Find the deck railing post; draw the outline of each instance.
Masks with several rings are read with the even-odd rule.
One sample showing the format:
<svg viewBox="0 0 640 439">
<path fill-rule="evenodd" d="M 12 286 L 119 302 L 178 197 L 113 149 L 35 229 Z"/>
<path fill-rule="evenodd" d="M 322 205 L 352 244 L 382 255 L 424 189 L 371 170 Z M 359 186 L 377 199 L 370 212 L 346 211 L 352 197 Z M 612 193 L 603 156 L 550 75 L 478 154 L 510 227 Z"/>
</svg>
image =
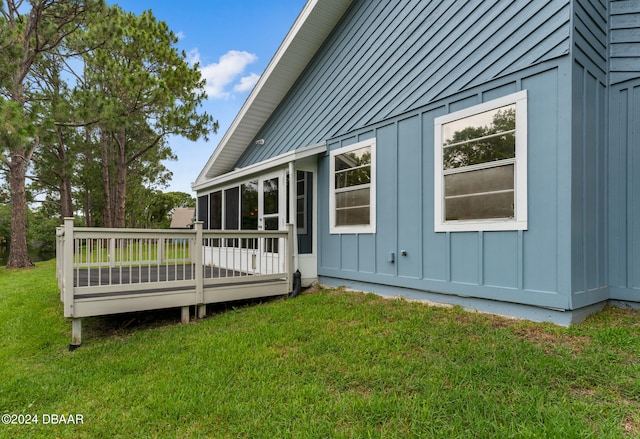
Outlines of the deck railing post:
<svg viewBox="0 0 640 439">
<path fill-rule="evenodd" d="M 161 237 L 159 239 L 158 237 L 157 248 L 157 252 L 158 264 L 160 264 L 164 263 L 165 257 L 165 250 L 164 252 L 165 244 L 165 239 Z"/>
<path fill-rule="evenodd" d="M 73 317 L 74 283 L 73 284 L 74 262 L 74 217 L 65 217 L 64 222 L 63 265 L 63 291 L 64 313 L 64 317 Z"/>
<path fill-rule="evenodd" d="M 64 271 L 64 254 L 63 250 L 64 242 L 64 228 L 61 226 L 56 228 L 56 276 L 60 293 L 60 297 L 61 303 L 64 299 L 63 293 Z"/>
<path fill-rule="evenodd" d="M 289 287 L 289 292 L 293 291 L 293 267 L 295 266 L 294 259 L 294 251 L 293 247 L 294 239 L 293 235 L 294 231 L 294 227 L 293 224 L 287 224 L 287 228 L 286 251 L 285 266 L 287 275 L 287 279 Z"/>
<path fill-rule="evenodd" d="M 194 277 L 196 285 L 196 314 L 198 318 L 203 318 L 206 313 L 206 306 L 204 302 L 203 273 L 203 221 L 196 221 L 194 226 L 195 230 L 195 241 L 193 249 L 194 253 L 192 259 L 194 263 Z"/>
</svg>

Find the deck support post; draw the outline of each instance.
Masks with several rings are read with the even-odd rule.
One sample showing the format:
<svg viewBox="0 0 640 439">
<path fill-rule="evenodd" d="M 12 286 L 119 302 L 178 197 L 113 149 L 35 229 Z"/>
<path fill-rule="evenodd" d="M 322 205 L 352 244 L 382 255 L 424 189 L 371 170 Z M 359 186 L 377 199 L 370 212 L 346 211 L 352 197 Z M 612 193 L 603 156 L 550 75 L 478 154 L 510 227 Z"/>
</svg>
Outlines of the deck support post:
<svg viewBox="0 0 640 439">
<path fill-rule="evenodd" d="M 189 323 L 190 315 L 190 307 L 188 306 L 184 306 L 182 307 L 181 308 L 181 323 L 183 324 L 187 324 Z"/>
<path fill-rule="evenodd" d="M 81 338 L 82 318 L 72 318 L 72 339 L 71 343 L 69 347 L 69 351 L 73 351 L 78 348 L 81 344 Z"/>
<path fill-rule="evenodd" d="M 198 319 L 202 319 L 206 317 L 206 304 L 201 304 L 196 307 L 197 309 L 197 317 Z"/>
</svg>

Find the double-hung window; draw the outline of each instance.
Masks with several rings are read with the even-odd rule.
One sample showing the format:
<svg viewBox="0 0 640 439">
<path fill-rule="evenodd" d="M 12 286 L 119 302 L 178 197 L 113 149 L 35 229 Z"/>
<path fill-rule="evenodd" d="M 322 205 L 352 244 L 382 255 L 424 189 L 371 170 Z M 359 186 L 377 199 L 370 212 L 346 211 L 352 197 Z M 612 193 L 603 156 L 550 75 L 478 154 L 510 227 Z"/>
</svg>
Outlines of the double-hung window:
<svg viewBox="0 0 640 439">
<path fill-rule="evenodd" d="M 330 233 L 375 233 L 375 178 L 376 172 L 375 153 L 376 139 L 371 139 L 331 151 L 330 158 Z"/>
<path fill-rule="evenodd" d="M 435 119 L 434 160 L 435 167 L 434 194 L 434 217 L 435 231 L 527 230 L 527 94 L 525 90 L 520 92 L 449 114 Z"/>
</svg>

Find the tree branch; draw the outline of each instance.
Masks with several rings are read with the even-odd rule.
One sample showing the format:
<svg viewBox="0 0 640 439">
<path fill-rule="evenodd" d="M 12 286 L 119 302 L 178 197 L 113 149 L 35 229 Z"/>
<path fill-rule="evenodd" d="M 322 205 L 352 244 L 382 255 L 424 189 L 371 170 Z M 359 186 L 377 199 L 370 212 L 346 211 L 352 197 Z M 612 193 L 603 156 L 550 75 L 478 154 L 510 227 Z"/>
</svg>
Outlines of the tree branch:
<svg viewBox="0 0 640 439">
<path fill-rule="evenodd" d="M 97 118 L 89 121 L 83 122 L 54 122 L 55 127 L 69 127 L 74 128 L 81 127 L 85 127 L 97 124 L 98 123 L 103 119 L 101 118 Z"/>
<path fill-rule="evenodd" d="M 33 142 L 32 147 L 27 149 L 25 156 L 26 156 L 25 159 L 29 162 L 32 158 L 34 153 L 40 145 L 40 139 L 38 135 L 36 135 Z"/>
<path fill-rule="evenodd" d="M 128 160 L 127 161 L 127 165 L 129 165 L 140 158 L 142 156 L 148 151 L 150 150 L 157 145 L 160 140 L 164 137 L 165 133 L 161 133 L 146 147 L 133 156 Z"/>
</svg>

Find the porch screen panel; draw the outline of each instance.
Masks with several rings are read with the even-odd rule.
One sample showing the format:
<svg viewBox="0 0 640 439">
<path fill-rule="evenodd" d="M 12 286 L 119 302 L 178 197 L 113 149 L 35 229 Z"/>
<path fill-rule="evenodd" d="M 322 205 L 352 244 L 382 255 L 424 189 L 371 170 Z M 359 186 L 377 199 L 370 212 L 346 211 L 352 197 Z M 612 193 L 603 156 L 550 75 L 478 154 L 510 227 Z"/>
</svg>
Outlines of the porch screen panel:
<svg viewBox="0 0 640 439">
<path fill-rule="evenodd" d="M 234 187 L 224 191 L 225 214 L 224 215 L 225 220 L 224 223 L 224 230 L 239 230 L 239 187 Z"/>
<path fill-rule="evenodd" d="M 210 213 L 209 217 L 210 223 L 210 229 L 215 230 L 222 230 L 222 191 L 218 191 L 210 194 Z"/>
<path fill-rule="evenodd" d="M 197 220 L 203 222 L 203 229 L 209 229 L 209 219 L 208 215 L 209 211 L 209 197 L 207 194 L 202 196 L 198 197 L 197 206 Z"/>
<path fill-rule="evenodd" d="M 238 186 L 231 188 L 224 191 L 224 230 L 239 230 L 239 213 L 240 201 L 239 199 L 240 189 Z M 226 239 L 226 245 L 230 247 L 238 247 L 238 239 Z"/>
<path fill-rule="evenodd" d="M 222 230 L 222 191 L 218 191 L 210 194 L 209 203 L 210 210 L 209 214 L 210 228 L 212 230 Z M 209 245 L 216 246 L 216 247 L 220 245 L 220 239 L 211 239 Z"/>
<path fill-rule="evenodd" d="M 240 228 L 243 230 L 258 230 L 258 180 L 254 180 L 241 185 L 241 223 Z M 258 245 L 257 239 L 241 239 L 241 246 L 244 248 L 256 249 Z"/>
<path fill-rule="evenodd" d="M 242 185 L 241 210 L 241 229 L 246 230 L 258 230 L 258 183 L 256 179 L 255 181 L 251 181 Z"/>
</svg>

